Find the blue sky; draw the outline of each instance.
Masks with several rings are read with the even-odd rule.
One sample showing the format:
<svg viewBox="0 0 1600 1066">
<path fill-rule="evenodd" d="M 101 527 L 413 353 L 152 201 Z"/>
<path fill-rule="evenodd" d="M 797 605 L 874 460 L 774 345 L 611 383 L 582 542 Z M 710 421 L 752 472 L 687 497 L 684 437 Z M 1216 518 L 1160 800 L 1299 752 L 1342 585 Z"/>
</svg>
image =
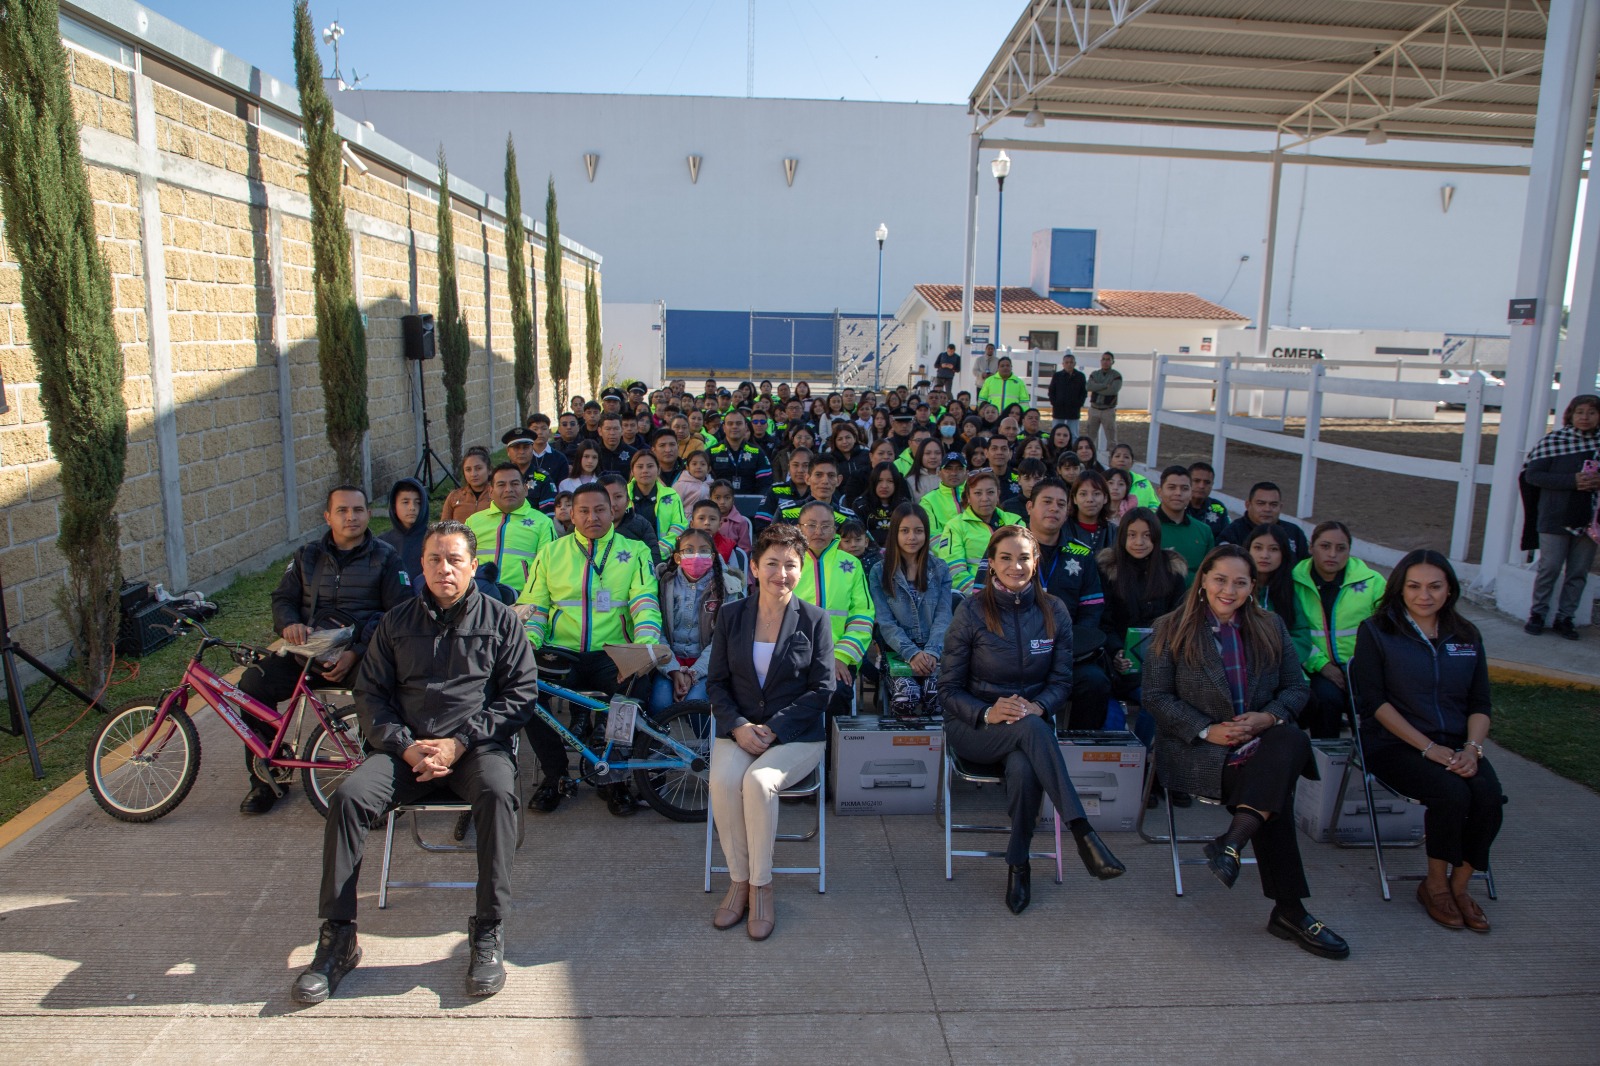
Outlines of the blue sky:
<svg viewBox="0 0 1600 1066">
<path fill-rule="evenodd" d="M 549 0 L 469 0 L 447 3 L 412 0 L 315 0 L 311 12 L 319 29 L 336 17 L 346 32 L 340 47 L 342 73 L 360 72 L 364 88 L 714 95 L 743 96 L 746 89 L 747 0 L 556 2 Z M 1020 0 L 923 0 L 919 3 L 860 0 L 756 0 L 756 96 L 962 103 L 1023 6 Z M 152 8 L 278 77 L 292 77 L 290 0 L 156 0 Z M 332 70 L 332 52 L 324 48 L 324 69 Z"/>
</svg>

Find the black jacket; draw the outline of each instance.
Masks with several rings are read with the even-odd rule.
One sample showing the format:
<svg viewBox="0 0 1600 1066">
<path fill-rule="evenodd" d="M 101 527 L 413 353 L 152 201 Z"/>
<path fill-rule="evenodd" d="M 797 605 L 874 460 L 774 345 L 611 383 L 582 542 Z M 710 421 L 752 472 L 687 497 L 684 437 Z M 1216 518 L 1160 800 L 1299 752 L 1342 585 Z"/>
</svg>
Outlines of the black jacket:
<svg viewBox="0 0 1600 1066">
<path fill-rule="evenodd" d="M 399 756 L 418 739 L 454 737 L 469 749 L 485 745 L 509 750 L 512 737 L 532 715 L 537 695 L 537 676 L 534 652 L 514 611 L 472 587 L 453 612 L 439 612 L 429 594 L 414 596 L 382 618 L 362 660 L 355 686 L 356 702 L 366 742 L 372 749 Z"/>
<path fill-rule="evenodd" d="M 1385 632 L 1372 617 L 1360 624 L 1350 668 L 1350 681 L 1362 727 L 1362 739 L 1369 747 L 1403 742 L 1374 718 L 1379 707 L 1386 703 L 1393 705 L 1412 726 L 1436 743 L 1457 749 L 1467 736 L 1467 719 L 1473 714 L 1491 714 L 1491 699 L 1486 653 L 1481 639 L 1444 640 L 1434 645 L 1408 625 L 1399 634 Z"/>
<path fill-rule="evenodd" d="M 1185 581 L 1188 570 L 1185 560 L 1173 549 L 1162 549 L 1164 563 L 1173 579 L 1173 584 L 1165 597 L 1145 597 L 1130 603 L 1122 599 L 1117 592 L 1118 565 L 1114 549 L 1106 548 L 1097 557 L 1105 598 L 1105 609 L 1099 622 L 1106 635 L 1108 651 L 1124 651 L 1127 631 L 1131 628 L 1152 628 L 1156 620 L 1177 609 L 1186 591 Z"/>
<path fill-rule="evenodd" d="M 1594 452 L 1586 454 L 1572 454 L 1546 457 L 1529 461 L 1521 476 L 1523 481 L 1538 489 L 1536 527 L 1538 534 L 1565 534 L 1569 529 L 1587 527 L 1595 515 L 1596 493 L 1582 492 L 1576 488 L 1576 475 L 1581 472 L 1585 462 L 1596 457 Z"/>
<path fill-rule="evenodd" d="M 1043 706 L 1047 720 L 1065 720 L 1070 701 L 1074 660 L 1071 616 L 1062 602 L 1032 585 L 1019 595 L 996 587 L 1002 633 L 995 634 L 985 625 L 981 592 L 966 597 L 956 610 L 947 631 L 938 678 L 939 693 L 946 720 L 956 719 L 973 728 L 983 728 L 983 715 L 999 697 L 1018 694 Z M 1053 612 L 1055 637 L 1045 635 L 1043 610 Z"/>
<path fill-rule="evenodd" d="M 724 605 L 718 613 L 706 681 L 717 737 L 731 738 L 733 730 L 741 724 L 764 724 L 775 731 L 778 743 L 819 742 L 826 739 L 824 714 L 835 688 L 832 627 L 827 612 L 792 596 L 780 626 L 765 684 L 758 684 L 754 665 L 753 648 L 760 592 Z"/>
<path fill-rule="evenodd" d="M 402 568 L 410 585 L 416 590 L 422 586 L 421 569 L 422 544 L 428 525 L 427 505 L 428 501 L 427 490 L 419 480 L 407 477 L 394 482 L 389 495 L 389 515 L 392 528 L 379 536 L 380 540 L 394 549 L 399 555 Z M 395 516 L 395 500 L 404 488 L 420 493 L 423 499 L 423 510 L 416 523 L 409 527 L 404 526 Z"/>
<path fill-rule="evenodd" d="M 1247 514 L 1229 523 L 1221 532 L 1215 534 L 1215 543 L 1243 546 L 1244 541 L 1256 526 Z M 1277 524 L 1287 536 L 1294 558 L 1293 562 L 1297 563 L 1310 557 L 1309 543 L 1304 531 L 1294 522 L 1280 520 Z"/>
<path fill-rule="evenodd" d="M 367 532 L 362 543 L 345 554 L 342 563 L 329 532 L 300 548 L 291 558 L 271 598 L 274 630 L 280 634 L 291 624 L 315 625 L 335 614 L 342 616 L 341 623 L 354 624 L 355 634 L 350 649 L 362 655 L 380 616 L 392 607 L 414 598 L 399 556 L 392 547 Z"/>
<path fill-rule="evenodd" d="M 1081 416 L 1081 409 L 1087 398 L 1087 383 L 1085 375 L 1081 371 L 1060 369 L 1052 375 L 1048 388 L 1048 397 L 1052 406 L 1052 417 L 1056 420 L 1078 420 Z"/>
<path fill-rule="evenodd" d="M 864 493 L 867 488 L 866 482 L 872 466 L 867 450 L 857 446 L 848 457 L 836 450 L 829 449 L 827 455 L 834 460 L 841 479 L 837 494 L 841 499 L 854 499 Z"/>
</svg>

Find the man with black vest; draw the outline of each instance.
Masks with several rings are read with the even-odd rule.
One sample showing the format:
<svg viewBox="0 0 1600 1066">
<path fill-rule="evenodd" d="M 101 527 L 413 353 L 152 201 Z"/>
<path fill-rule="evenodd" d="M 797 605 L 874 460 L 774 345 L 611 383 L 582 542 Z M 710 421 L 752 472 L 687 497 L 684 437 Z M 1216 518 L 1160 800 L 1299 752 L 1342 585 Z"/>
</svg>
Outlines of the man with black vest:
<svg viewBox="0 0 1600 1066">
<path fill-rule="evenodd" d="M 398 552 L 368 531 L 370 512 L 364 490 L 347 484 L 329 491 L 324 516 L 328 531 L 293 554 L 271 598 L 274 630 L 290 645 L 305 645 L 314 630 L 352 627 L 353 639 L 331 662 L 313 661 L 309 674 L 315 687 L 339 687 L 351 680 L 382 613 L 413 597 Z M 269 706 L 276 706 L 292 694 L 305 661 L 298 656 L 283 653 L 246 669 L 238 684 L 241 691 Z M 240 807 L 241 814 L 258 815 L 271 810 L 281 792 L 248 748 L 245 752 L 250 788 Z M 243 719 L 266 743 L 271 741 L 275 731 L 264 722 L 247 714 Z"/>
</svg>

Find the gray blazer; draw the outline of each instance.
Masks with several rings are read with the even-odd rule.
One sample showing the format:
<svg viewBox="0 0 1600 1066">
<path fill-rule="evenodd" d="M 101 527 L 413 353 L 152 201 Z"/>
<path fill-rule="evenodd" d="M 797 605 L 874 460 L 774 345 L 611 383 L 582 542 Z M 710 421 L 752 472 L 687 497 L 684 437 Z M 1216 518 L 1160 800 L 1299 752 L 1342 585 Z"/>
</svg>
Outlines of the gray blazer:
<svg viewBox="0 0 1600 1066">
<path fill-rule="evenodd" d="M 1158 731 L 1154 747 L 1157 768 L 1165 787 L 1214 799 L 1222 796 L 1221 780 L 1228 749 L 1198 738 L 1201 730 L 1214 723 L 1230 720 L 1235 713 L 1221 658 L 1214 641 L 1202 641 L 1203 659 L 1197 667 L 1178 661 L 1170 649 L 1151 653 L 1144 662 L 1142 684 L 1144 705 L 1156 719 Z M 1249 690 L 1247 705 L 1250 711 L 1265 711 L 1294 724 L 1309 698 L 1310 690 L 1285 624 L 1275 615 L 1269 615 L 1277 629 L 1280 650 L 1276 669 L 1262 669 L 1253 661 L 1246 662 Z M 1150 646 L 1156 647 L 1165 631 L 1176 625 L 1180 611 L 1158 620 Z"/>
</svg>

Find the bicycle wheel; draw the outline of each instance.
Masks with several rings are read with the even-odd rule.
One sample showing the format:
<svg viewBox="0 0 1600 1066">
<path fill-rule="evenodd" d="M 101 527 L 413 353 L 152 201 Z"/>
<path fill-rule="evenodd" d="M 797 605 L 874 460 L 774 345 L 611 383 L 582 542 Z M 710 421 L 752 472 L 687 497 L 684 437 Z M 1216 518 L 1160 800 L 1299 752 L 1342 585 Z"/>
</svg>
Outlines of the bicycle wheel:
<svg viewBox="0 0 1600 1066">
<path fill-rule="evenodd" d="M 634 770 L 634 782 L 640 793 L 654 809 L 670 819 L 683 822 L 704 822 L 709 804 L 709 765 L 713 733 L 713 717 L 707 701 L 684 701 L 670 707 L 653 721 L 659 731 L 695 753 L 704 764 L 699 772 L 689 768 L 662 768 Z M 677 755 L 653 736 L 640 734 L 634 757 L 641 760 L 672 759 Z"/>
<path fill-rule="evenodd" d="M 363 750 L 363 738 L 357 712 L 352 708 L 343 710 L 328 709 L 329 716 L 339 733 L 336 738 L 319 722 L 308 736 L 302 748 L 301 761 L 336 762 L 354 755 L 359 763 Z M 301 777 L 304 790 L 311 804 L 320 815 L 326 817 L 331 796 L 351 771 L 342 768 L 303 768 Z"/>
<path fill-rule="evenodd" d="M 151 822 L 171 812 L 184 800 L 197 778 L 201 754 L 198 736 L 190 717 L 177 707 L 171 709 L 156 735 L 151 735 L 160 707 L 145 701 L 133 701 L 114 711 L 98 731 L 87 750 L 86 773 L 88 786 L 97 803 L 114 818 L 135 823 Z M 132 754 L 141 745 L 145 745 L 143 755 Z"/>
</svg>

